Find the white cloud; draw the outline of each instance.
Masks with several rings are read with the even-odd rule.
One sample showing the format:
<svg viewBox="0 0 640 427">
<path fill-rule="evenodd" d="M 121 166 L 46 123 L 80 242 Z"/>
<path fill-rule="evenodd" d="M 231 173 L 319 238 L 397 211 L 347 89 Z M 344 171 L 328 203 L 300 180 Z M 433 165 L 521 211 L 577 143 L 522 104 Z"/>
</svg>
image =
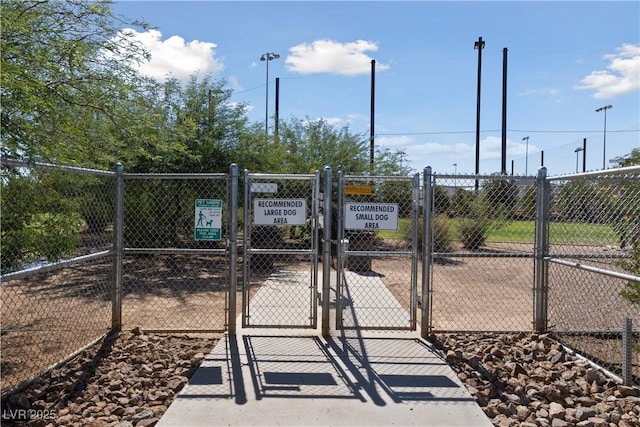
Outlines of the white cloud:
<svg viewBox="0 0 640 427">
<path fill-rule="evenodd" d="M 485 160 L 496 159 L 501 159 L 502 155 L 502 138 L 493 136 L 484 138 L 480 142 L 480 158 Z M 514 141 L 508 138 L 507 139 L 507 154 L 508 158 L 511 158 L 520 156 L 524 157 L 527 152 L 527 143 L 524 141 Z M 529 143 L 528 146 L 528 154 L 530 155 L 538 152 L 539 150 L 536 145 Z M 475 144 L 473 148 L 475 150 Z"/>
<path fill-rule="evenodd" d="M 594 71 L 580 81 L 581 85 L 577 89 L 592 89 L 596 91 L 593 95 L 594 98 L 612 98 L 619 95 L 630 93 L 640 90 L 640 44 L 624 44 L 617 49 L 617 54 L 605 55 L 603 59 L 608 60 L 609 64 L 606 70 L 602 70 Z"/>
<path fill-rule="evenodd" d="M 406 147 L 413 144 L 414 138 L 407 136 L 396 136 L 390 137 L 386 136 L 384 137 L 379 137 L 374 139 L 375 145 L 382 146 L 388 148 L 393 147 L 397 148 L 398 147 Z"/>
<path fill-rule="evenodd" d="M 156 30 L 149 30 L 141 33 L 131 29 L 122 30 L 132 37 L 134 41 L 141 43 L 150 54 L 151 59 L 138 65 L 139 71 L 143 74 L 162 82 L 169 77 L 174 77 L 181 81 L 187 81 L 192 74 L 217 74 L 224 68 L 222 63 L 214 57 L 217 45 L 214 43 L 195 40 L 187 42 L 182 37 L 175 35 L 163 40 L 161 32 Z"/>
<path fill-rule="evenodd" d="M 553 101 L 557 103 L 562 102 L 564 98 L 560 90 L 556 88 L 539 88 L 535 89 L 529 89 L 522 91 L 517 94 L 520 96 L 549 96 Z"/>
<path fill-rule="evenodd" d="M 352 76 L 371 73 L 371 57 L 365 52 L 377 51 L 378 47 L 375 43 L 363 40 L 358 40 L 354 42 L 342 43 L 332 40 L 324 39 L 315 41 L 309 44 L 305 43 L 291 47 L 285 63 L 288 71 L 304 74 L 329 73 Z M 376 71 L 387 70 L 389 66 L 376 61 Z"/>
</svg>

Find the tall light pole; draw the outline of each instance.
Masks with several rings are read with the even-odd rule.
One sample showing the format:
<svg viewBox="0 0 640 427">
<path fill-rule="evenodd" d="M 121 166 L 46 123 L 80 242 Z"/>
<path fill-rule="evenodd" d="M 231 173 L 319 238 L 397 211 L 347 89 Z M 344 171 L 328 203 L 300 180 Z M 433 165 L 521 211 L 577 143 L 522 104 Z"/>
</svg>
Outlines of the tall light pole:
<svg viewBox="0 0 640 427">
<path fill-rule="evenodd" d="M 522 138 L 523 141 L 526 141 L 526 145 L 525 162 L 525 176 L 528 176 L 528 146 L 529 136 L 527 136 Z"/>
<path fill-rule="evenodd" d="M 574 151 L 576 154 L 576 173 L 578 173 L 578 164 L 579 152 L 583 151 L 583 147 L 577 147 Z"/>
<path fill-rule="evenodd" d="M 480 138 L 480 127 L 481 85 L 481 75 L 482 53 L 485 43 L 482 39 L 480 36 L 474 44 L 474 49 L 478 49 L 478 60 L 477 83 L 477 98 L 476 121 L 476 131 L 475 174 L 479 176 L 479 164 L 480 146 L 479 142 Z M 478 192 L 478 181 L 476 178 L 475 183 L 475 191 Z"/>
<path fill-rule="evenodd" d="M 612 105 L 606 105 L 604 106 L 599 108 L 594 111 L 597 112 L 604 111 L 604 122 L 603 143 L 603 169 L 606 169 L 606 165 L 605 161 L 606 157 L 606 114 L 607 110 L 612 108 Z"/>
<path fill-rule="evenodd" d="M 280 58 L 280 54 L 269 52 L 263 53 L 260 58 L 260 61 L 266 61 L 266 93 L 265 122 L 265 135 L 268 141 L 268 109 L 269 87 L 269 61 Z"/>
<path fill-rule="evenodd" d="M 457 163 L 453 163 L 454 169 L 454 175 L 457 175 Z M 454 180 L 454 187 L 457 191 L 457 180 L 458 179 Z"/>
</svg>

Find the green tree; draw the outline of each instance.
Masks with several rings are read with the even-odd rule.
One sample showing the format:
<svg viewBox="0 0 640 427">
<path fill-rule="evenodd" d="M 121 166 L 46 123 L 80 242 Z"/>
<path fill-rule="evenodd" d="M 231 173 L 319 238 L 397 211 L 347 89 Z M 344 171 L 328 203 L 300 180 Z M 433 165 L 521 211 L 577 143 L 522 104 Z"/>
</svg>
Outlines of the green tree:
<svg viewBox="0 0 640 427">
<path fill-rule="evenodd" d="M 0 183 L 0 199 L 2 207 L 2 225 L 1 236 L 2 246 L 1 269 L 3 273 L 11 271 L 24 264 L 43 258 L 49 261 L 56 261 L 71 254 L 80 241 L 80 233 L 86 225 L 81 213 L 80 201 L 73 197 L 77 182 L 73 177 L 63 173 L 32 170 L 29 174 L 25 174 L 15 168 L 5 167 L 2 172 L 2 179 Z"/>
<path fill-rule="evenodd" d="M 368 170 L 368 140 L 364 135 L 352 133 L 347 126 L 338 129 L 323 119 L 315 120 L 293 118 L 281 124 L 277 142 L 273 144 L 272 152 L 277 156 L 281 154 L 281 171 L 289 173 L 309 173 L 316 170 L 320 170 L 326 165 L 331 166 L 333 170 L 341 170 L 346 173 L 353 174 L 361 174 Z"/>
<path fill-rule="evenodd" d="M 146 59 L 146 52 L 127 35 L 117 31 L 116 24 L 145 25 L 114 16 L 108 2 L 89 2 L 77 0 L 55 1 L 24 0 L 2 2 L 2 36 L 0 40 L 1 82 L 2 155 L 62 163 L 92 166 L 109 165 L 115 153 L 126 146 L 125 139 L 130 131 L 131 115 L 138 113 L 131 106 L 134 100 L 139 103 L 139 88 L 145 83 L 129 64 Z"/>
</svg>

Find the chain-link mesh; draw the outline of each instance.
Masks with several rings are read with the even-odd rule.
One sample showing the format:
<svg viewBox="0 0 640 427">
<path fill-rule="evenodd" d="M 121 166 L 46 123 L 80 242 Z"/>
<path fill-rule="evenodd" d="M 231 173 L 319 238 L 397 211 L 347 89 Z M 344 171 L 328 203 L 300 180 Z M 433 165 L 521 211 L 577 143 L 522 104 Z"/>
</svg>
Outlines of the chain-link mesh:
<svg viewBox="0 0 640 427">
<path fill-rule="evenodd" d="M 436 175 L 433 180 L 432 195 L 432 230 L 433 264 L 431 268 L 430 311 L 432 328 L 436 331 L 519 331 L 532 329 L 533 312 L 532 293 L 534 275 L 533 264 L 533 253 L 535 230 L 536 188 L 531 177 Z"/>
<path fill-rule="evenodd" d="M 223 331 L 226 323 L 225 312 L 228 290 L 228 261 L 225 247 L 228 234 L 228 183 L 226 174 L 187 175 L 124 174 L 124 253 L 122 291 L 122 328 L 139 327 L 146 330 Z"/>
<path fill-rule="evenodd" d="M 418 244 L 417 227 L 419 184 L 418 177 L 373 177 L 340 175 L 338 181 L 339 195 L 339 272 L 337 326 L 347 329 L 415 329 Z"/>
<path fill-rule="evenodd" d="M 640 277 L 640 167 L 629 171 L 580 175 L 566 179 L 552 178 L 548 180 L 551 187 L 549 238 L 550 242 L 548 326 L 564 343 L 595 360 L 614 373 L 621 374 L 624 357 L 622 339 L 624 319 L 631 318 L 636 349 L 631 352 L 633 372 L 636 383 L 640 381 L 640 282 L 631 279 Z"/>
<path fill-rule="evenodd" d="M 2 392 L 7 391 L 103 336 L 111 326 L 111 290 L 113 257 L 109 251 L 113 240 L 114 214 L 114 173 L 74 168 L 64 168 L 41 164 L 32 165 L 3 159 L 0 185 L 2 228 L 1 328 L 0 332 Z"/>
<path fill-rule="evenodd" d="M 317 302 L 318 230 L 319 174 L 297 175 L 271 175 L 245 173 L 244 236 L 243 325 L 255 327 L 316 327 Z"/>
</svg>

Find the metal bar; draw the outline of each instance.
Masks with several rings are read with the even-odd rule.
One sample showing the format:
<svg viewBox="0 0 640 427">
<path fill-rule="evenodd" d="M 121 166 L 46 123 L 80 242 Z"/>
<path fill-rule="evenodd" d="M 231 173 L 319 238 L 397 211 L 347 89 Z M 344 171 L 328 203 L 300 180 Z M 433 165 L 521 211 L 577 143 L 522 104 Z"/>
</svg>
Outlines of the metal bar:
<svg viewBox="0 0 640 427">
<path fill-rule="evenodd" d="M 0 281 L 5 281 L 19 279 L 41 273 L 43 273 L 58 269 L 82 264 L 113 255 L 115 250 L 110 249 L 108 250 L 81 256 L 66 260 L 56 262 L 10 273 L 0 276 Z"/>
<path fill-rule="evenodd" d="M 22 160 L 8 159 L 0 157 L 0 164 L 20 167 L 56 170 L 60 170 L 84 174 L 108 176 L 113 176 L 116 172 L 110 171 L 68 166 L 62 166 L 53 164 L 37 162 L 29 162 Z"/>
<path fill-rule="evenodd" d="M 281 255 L 279 254 L 286 255 L 313 255 L 318 252 L 311 249 L 274 249 L 252 248 L 248 248 L 246 253 L 253 254 L 276 254 Z"/>
<path fill-rule="evenodd" d="M 249 251 L 251 243 L 250 232 L 250 223 L 252 223 L 250 198 L 251 178 L 247 169 L 244 169 L 244 208 L 243 235 L 244 239 L 243 248 L 243 273 L 242 320 L 242 327 L 248 326 L 249 310 L 249 297 L 250 275 L 250 258 Z"/>
<path fill-rule="evenodd" d="M 542 332 L 547 329 L 548 289 L 548 266 L 545 258 L 547 257 L 549 249 L 549 237 L 548 233 L 549 225 L 548 217 L 550 192 L 548 190 L 549 184 L 546 179 L 547 171 L 545 167 L 541 167 L 538 172 L 536 183 L 537 187 L 536 202 L 535 233 L 535 246 L 534 251 L 535 255 L 534 268 L 534 285 L 533 312 L 534 316 L 533 323 L 537 331 Z"/>
<path fill-rule="evenodd" d="M 619 168 L 609 169 L 598 171 L 594 171 L 583 173 L 572 174 L 556 176 L 545 178 L 549 181 L 578 179 L 580 178 L 595 177 L 617 175 L 640 173 L 640 166 L 630 166 L 628 167 L 623 167 Z"/>
<path fill-rule="evenodd" d="M 627 254 L 595 254 L 573 253 L 555 253 L 550 255 L 550 258 L 559 259 L 565 258 L 569 258 L 576 259 L 574 258 L 585 259 L 628 259 L 632 257 Z"/>
<path fill-rule="evenodd" d="M 431 270 L 433 259 L 433 230 L 432 226 L 433 220 L 432 212 L 433 204 L 432 171 L 431 167 L 425 167 L 423 174 L 423 228 L 422 255 L 423 253 L 422 272 L 421 307 L 421 338 L 426 339 L 432 327 L 431 321 L 430 298 L 430 292 L 432 291 Z"/>
<path fill-rule="evenodd" d="M 379 176 L 375 175 L 373 176 L 365 175 L 367 176 L 359 175 L 344 175 L 344 181 L 356 181 L 369 182 L 378 180 L 391 181 L 406 181 L 410 182 L 413 181 L 413 177 L 399 176 Z"/>
<path fill-rule="evenodd" d="M 418 220 L 420 207 L 419 205 L 420 191 L 420 175 L 415 173 L 412 186 L 412 241 L 411 246 L 412 250 L 411 269 L 410 305 L 411 309 L 410 314 L 410 321 L 412 326 L 412 330 L 416 330 L 417 326 L 417 308 L 418 304 L 417 299 L 417 285 L 418 269 L 419 235 L 418 230 L 419 224 Z"/>
<path fill-rule="evenodd" d="M 116 198 L 114 232 L 114 248 L 115 253 L 113 270 L 114 270 L 112 305 L 112 314 L 111 329 L 116 332 L 120 332 L 122 328 L 122 290 L 123 274 L 124 242 L 124 169 L 122 163 L 116 164 Z"/>
<path fill-rule="evenodd" d="M 604 336 L 608 338 L 621 338 L 623 334 L 621 330 L 617 329 L 576 329 L 574 328 L 570 330 L 560 329 L 554 327 L 552 330 L 554 334 L 560 334 L 566 336 L 576 336 L 593 335 Z M 640 336 L 640 330 L 634 333 Z"/>
<path fill-rule="evenodd" d="M 632 319 L 628 317 L 623 319 L 622 326 L 623 330 L 622 341 L 622 348 L 623 352 L 622 363 L 622 377 L 624 385 L 628 386 L 632 385 L 632 350 L 633 336 Z"/>
<path fill-rule="evenodd" d="M 330 333 L 330 310 L 331 290 L 330 285 L 331 263 L 331 234 L 332 214 L 331 210 L 332 190 L 332 168 L 329 166 L 325 166 L 324 171 L 323 213 L 324 218 L 323 231 L 323 235 L 324 239 L 323 244 L 323 272 L 322 295 L 321 303 L 322 305 L 322 316 L 321 320 L 322 336 L 328 337 Z"/>
<path fill-rule="evenodd" d="M 229 212 L 229 233 L 228 237 L 229 247 L 229 304 L 227 318 L 227 327 L 230 335 L 236 335 L 236 322 L 237 312 L 236 308 L 237 300 L 237 285 L 238 243 L 237 239 L 238 217 L 238 187 L 239 169 L 236 164 L 232 164 L 230 168 L 230 189 L 228 202 Z"/>
<path fill-rule="evenodd" d="M 335 315 L 336 329 L 343 329 L 342 313 L 343 309 L 342 305 L 343 293 L 343 277 L 344 247 L 343 249 L 344 233 L 343 227 L 344 223 L 344 175 L 342 171 L 338 171 L 337 196 L 337 225 L 336 248 L 337 255 L 336 264 L 336 311 Z"/>
<path fill-rule="evenodd" d="M 401 326 L 394 327 L 390 326 L 370 326 L 354 325 L 352 326 L 343 326 L 342 329 L 347 330 L 357 330 L 362 331 L 366 330 L 373 331 L 401 331 L 414 330 L 410 325 L 405 327 Z"/>
<path fill-rule="evenodd" d="M 316 177 L 315 173 L 313 174 L 287 174 L 265 173 L 251 173 L 252 180 L 267 179 L 279 179 L 300 180 L 312 180 Z"/>
<path fill-rule="evenodd" d="M 630 281 L 640 282 L 640 276 L 635 276 L 627 274 L 590 266 L 585 265 L 578 263 L 556 259 L 552 257 L 545 257 L 546 261 L 558 264 L 572 267 L 608 276 L 625 280 Z"/>
<path fill-rule="evenodd" d="M 218 254 L 222 255 L 226 254 L 226 249 L 223 248 L 219 249 L 201 249 L 179 248 L 124 248 L 124 254 L 150 254 L 173 255 L 207 255 Z"/>
<path fill-rule="evenodd" d="M 526 177 L 498 175 L 484 175 L 462 174 L 433 174 L 433 176 L 440 180 L 445 179 L 465 180 L 463 179 L 472 180 L 476 179 L 485 180 L 503 180 L 519 182 L 517 181 L 523 181 L 523 184 L 529 183 L 532 177 Z M 469 185 L 468 187 L 473 187 L 473 185 Z"/>
<path fill-rule="evenodd" d="M 387 251 L 352 251 L 348 250 L 343 253 L 348 256 L 373 256 L 384 257 L 405 256 L 413 256 L 413 251 L 399 251 L 395 252 Z"/>
<path fill-rule="evenodd" d="M 173 179 L 171 180 L 180 179 L 208 179 L 217 178 L 223 180 L 227 178 L 227 173 L 182 173 L 178 174 L 174 173 L 125 173 L 125 179 Z"/>
<path fill-rule="evenodd" d="M 433 255 L 434 258 L 532 258 L 535 256 L 530 253 L 442 253 L 434 252 Z"/>
<path fill-rule="evenodd" d="M 320 174 L 317 170 L 313 181 L 312 196 L 312 242 L 311 249 L 313 253 L 312 266 L 312 277 L 310 301 L 311 315 L 311 327 L 316 328 L 317 326 L 317 312 L 318 304 L 317 300 L 318 296 L 318 261 L 319 239 L 319 235 L 320 199 L 319 195 L 320 191 Z"/>
<path fill-rule="evenodd" d="M 559 342 L 559 343 L 567 353 L 576 358 L 587 363 L 592 367 L 603 372 L 606 375 L 611 378 L 618 383 L 623 383 L 623 379 L 609 370 L 602 366 L 587 358 L 583 356 L 577 351 L 563 343 Z"/>
</svg>

